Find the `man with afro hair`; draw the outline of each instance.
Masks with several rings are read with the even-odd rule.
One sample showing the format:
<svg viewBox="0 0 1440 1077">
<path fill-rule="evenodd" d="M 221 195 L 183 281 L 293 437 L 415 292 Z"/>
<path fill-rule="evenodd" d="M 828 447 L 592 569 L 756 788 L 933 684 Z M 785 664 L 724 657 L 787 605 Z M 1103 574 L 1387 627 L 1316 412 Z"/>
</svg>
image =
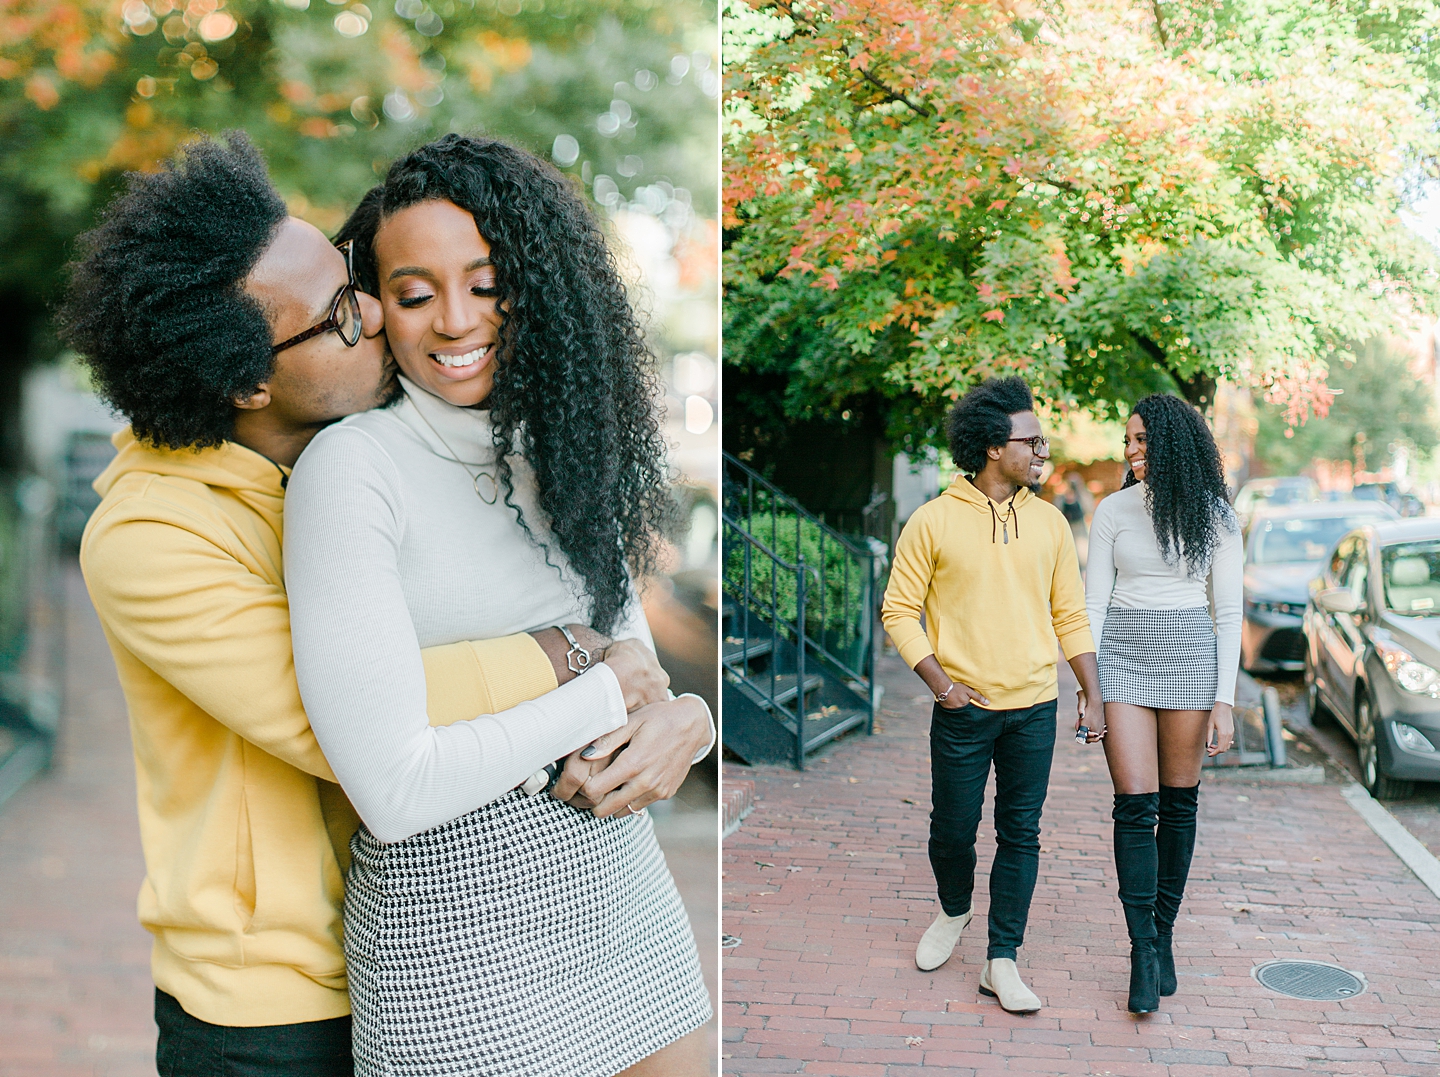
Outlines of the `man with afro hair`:
<svg viewBox="0 0 1440 1077">
<path fill-rule="evenodd" d="M 946 962 L 970 920 L 976 863 L 975 842 L 992 761 L 996 776 L 995 821 L 997 849 L 990 876 L 989 946 L 978 989 L 1012 1013 L 1035 1012 L 1042 1004 L 1021 979 L 1015 960 L 1021 946 L 1038 869 L 1040 815 L 1048 786 L 1057 719 L 1057 650 L 1062 650 L 1080 681 L 1080 722 L 1093 731 L 1103 728 L 1097 667 L 1075 547 L 1069 527 L 1060 511 L 1034 495 L 1048 451 L 1027 385 L 1018 377 L 987 380 L 956 402 L 947 423 L 950 451 L 961 473 L 945 492 L 912 514 L 899 539 L 881 618 L 904 660 L 915 670 L 935 698 L 931 727 L 932 803 L 929 852 L 942 908 L 917 945 L 916 964 L 928 972 Z"/>
<path fill-rule="evenodd" d="M 325 1077 L 353 1073 L 341 917 L 349 838 L 359 823 L 310 730 L 295 680 L 281 558 L 284 488 L 295 460 L 319 429 L 350 414 L 388 403 L 398 386 L 385 349 L 381 304 L 356 290 L 347 257 L 312 226 L 289 215 L 248 138 L 234 132 L 220 140 L 199 138 L 153 174 L 133 174 L 96 228 L 84 236 L 59 318 L 61 335 L 88 363 L 100 392 L 130 423 L 115 439 L 119 454 L 95 485 L 104 498 L 85 529 L 80 562 L 126 694 L 135 751 L 140 828 L 146 866 L 138 914 L 151 934 L 160 1074 Z M 424 655 L 432 724 L 499 725 L 519 744 L 542 717 L 528 701 L 554 690 L 574 709 L 577 693 L 593 696 L 591 738 L 624 724 L 627 696 L 663 693 L 663 672 L 645 647 L 625 642 L 607 651 L 602 677 L 574 678 L 566 662 L 567 642 L 558 629 L 430 649 Z M 525 775 L 548 761 L 517 756 L 506 764 Z M 604 642 L 586 627 L 569 626 L 586 648 Z"/>
</svg>

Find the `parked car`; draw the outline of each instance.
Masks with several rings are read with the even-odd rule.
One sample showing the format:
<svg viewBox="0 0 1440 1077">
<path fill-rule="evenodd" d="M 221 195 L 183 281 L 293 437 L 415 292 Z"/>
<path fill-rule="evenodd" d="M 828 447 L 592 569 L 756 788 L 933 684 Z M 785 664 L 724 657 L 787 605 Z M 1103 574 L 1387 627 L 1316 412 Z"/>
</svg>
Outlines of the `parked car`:
<svg viewBox="0 0 1440 1077">
<path fill-rule="evenodd" d="M 1421 518 L 1371 524 L 1342 536 L 1321 575 L 1312 581 L 1305 617 L 1305 687 L 1313 720 L 1333 715 L 1356 741 L 1363 783 L 1376 797 L 1397 798 L 1410 794 L 1414 780 L 1440 781 L 1440 519 Z"/>
<path fill-rule="evenodd" d="M 1247 537 L 1244 579 L 1244 614 L 1241 655 L 1243 668 L 1253 672 L 1300 671 L 1304 666 L 1303 616 L 1308 598 L 1310 581 L 1322 571 L 1327 554 L 1342 535 L 1368 522 L 1398 519 L 1398 514 L 1384 502 L 1315 502 L 1281 508 L 1262 508 L 1252 520 Z"/>
<path fill-rule="evenodd" d="M 1233 505 L 1243 527 L 1248 525 L 1251 518 L 1262 506 L 1276 507 L 1300 503 L 1318 502 L 1320 498 L 1319 488 L 1313 479 L 1302 476 L 1258 478 L 1246 482 L 1237 493 Z"/>
<path fill-rule="evenodd" d="M 1386 502 L 1404 517 L 1421 516 L 1425 514 L 1425 506 L 1422 500 L 1413 494 L 1402 492 L 1397 484 L 1392 482 L 1356 484 L 1352 490 L 1352 496 L 1358 500 Z"/>
</svg>

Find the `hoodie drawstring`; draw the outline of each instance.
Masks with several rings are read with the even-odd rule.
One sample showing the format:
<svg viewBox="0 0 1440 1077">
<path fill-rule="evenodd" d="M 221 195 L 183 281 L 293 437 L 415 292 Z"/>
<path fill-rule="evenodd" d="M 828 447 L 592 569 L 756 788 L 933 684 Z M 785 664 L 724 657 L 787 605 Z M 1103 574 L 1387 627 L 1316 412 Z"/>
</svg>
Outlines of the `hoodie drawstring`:
<svg viewBox="0 0 1440 1077">
<path fill-rule="evenodd" d="M 1008 522 L 1014 522 L 1016 530 L 1016 539 L 1019 540 L 1018 516 L 1016 512 L 1014 501 L 1019 492 L 1013 495 L 1008 504 L 1008 510 L 1005 516 L 1001 516 L 995 512 L 994 503 L 987 498 L 992 516 L 992 545 L 995 540 L 995 527 L 997 522 L 1000 524 L 1003 544 L 1008 544 L 1009 540 L 1008 531 Z"/>
</svg>

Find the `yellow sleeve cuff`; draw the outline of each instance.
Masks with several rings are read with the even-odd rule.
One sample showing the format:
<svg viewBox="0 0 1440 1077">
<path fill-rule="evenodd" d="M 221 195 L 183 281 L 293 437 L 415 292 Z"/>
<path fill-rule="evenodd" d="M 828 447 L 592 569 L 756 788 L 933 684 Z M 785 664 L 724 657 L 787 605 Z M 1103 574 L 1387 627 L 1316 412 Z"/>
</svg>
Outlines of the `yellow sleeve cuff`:
<svg viewBox="0 0 1440 1077">
<path fill-rule="evenodd" d="M 520 633 L 511 636 L 482 641 L 470 641 L 422 650 L 427 686 L 427 711 L 431 726 L 443 726 L 485 714 L 494 714 L 539 697 L 559 687 L 550 659 L 530 634 Z"/>
<path fill-rule="evenodd" d="M 903 640 L 896 639 L 894 629 L 890 633 L 897 650 L 909 668 L 914 669 L 925 657 L 935 654 L 934 650 L 926 634 L 916 625 L 913 635 L 906 633 L 902 633 L 907 637 Z"/>
<path fill-rule="evenodd" d="M 1062 652 L 1067 662 L 1081 654 L 1097 651 L 1092 634 L 1088 628 L 1082 627 L 1066 633 L 1059 640 Z"/>
</svg>

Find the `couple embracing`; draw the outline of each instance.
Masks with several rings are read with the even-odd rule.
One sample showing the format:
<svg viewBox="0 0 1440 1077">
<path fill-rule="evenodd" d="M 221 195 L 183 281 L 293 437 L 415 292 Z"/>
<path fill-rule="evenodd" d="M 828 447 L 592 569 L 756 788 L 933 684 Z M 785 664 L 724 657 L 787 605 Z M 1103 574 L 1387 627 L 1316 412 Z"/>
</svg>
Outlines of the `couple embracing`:
<svg viewBox="0 0 1440 1077">
<path fill-rule="evenodd" d="M 1242 562 L 1239 526 L 1229 505 L 1219 454 L 1203 415 L 1179 398 L 1156 394 L 1138 402 L 1125 427 L 1126 484 L 1096 508 L 1083 585 L 1071 531 L 1062 513 L 1035 495 L 1049 452 L 1027 385 L 1015 377 L 987 380 L 956 403 L 946 428 L 953 458 L 962 473 L 942 495 L 916 510 L 899 538 L 882 617 L 895 646 L 935 697 L 930 738 L 933 788 L 929 851 L 942 909 L 917 945 L 916 965 L 927 972 L 947 962 L 972 916 L 976 836 L 991 765 L 996 779 L 994 818 L 997 848 L 990 874 L 989 939 L 978 988 L 1010 1012 L 1033 1013 L 1042 1007 L 1016 967 L 1038 871 L 1040 817 L 1048 786 L 1057 725 L 1057 650 L 1064 654 L 1080 683 L 1076 741 L 1103 745 L 1115 792 L 1112 816 L 1118 892 L 1131 945 L 1128 1011 L 1149 1014 L 1178 989 L 1171 941 L 1194 849 L 1200 770 L 1203 760 L 1230 748 L 1241 629 Z"/>
<path fill-rule="evenodd" d="M 146 872 L 138 913 L 152 935 L 161 1076 L 704 1074 L 708 1006 L 690 926 L 646 814 L 713 745 L 714 725 L 702 699 L 670 696 L 632 581 L 653 565 L 668 500 L 653 365 L 602 234 L 579 192 L 547 163 L 503 143 L 449 135 L 398 160 L 331 240 L 287 213 L 251 143 L 239 134 L 193 143 L 155 175 L 136 175 L 83 243 L 60 319 L 62 334 L 88 363 L 100 392 L 128 421 L 82 544 L 81 564 L 128 699 Z"/>
</svg>

